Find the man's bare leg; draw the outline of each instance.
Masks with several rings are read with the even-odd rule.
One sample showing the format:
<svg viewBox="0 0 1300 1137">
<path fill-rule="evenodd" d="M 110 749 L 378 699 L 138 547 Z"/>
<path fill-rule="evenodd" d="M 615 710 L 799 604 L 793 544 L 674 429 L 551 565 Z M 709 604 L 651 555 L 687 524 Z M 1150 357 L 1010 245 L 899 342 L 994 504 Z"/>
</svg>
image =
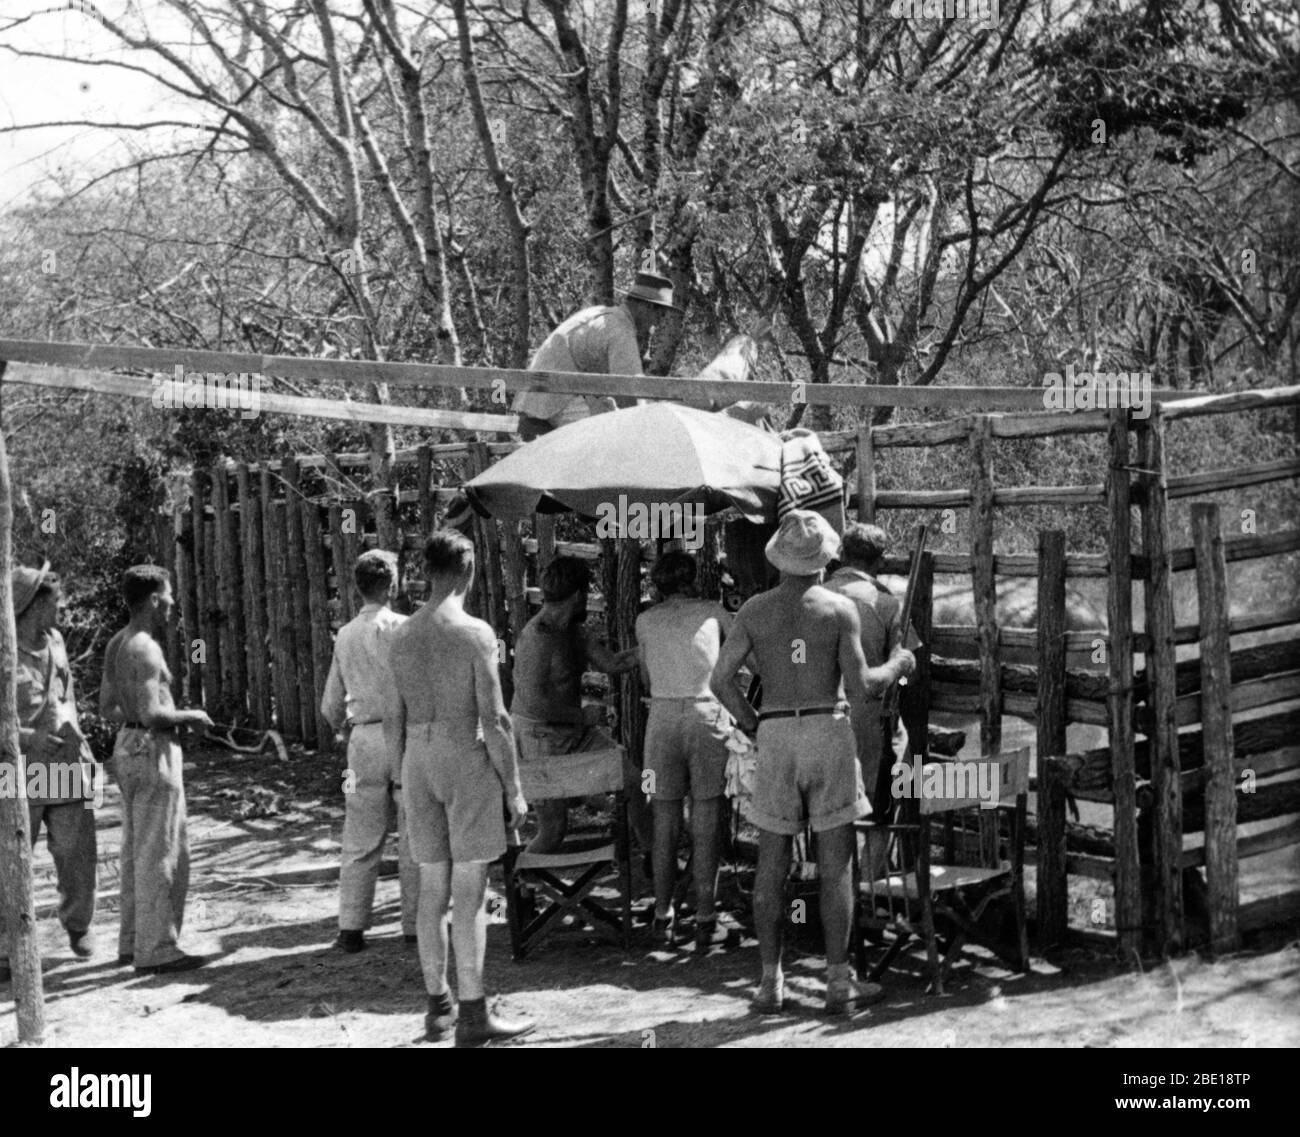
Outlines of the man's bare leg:
<svg viewBox="0 0 1300 1137">
<path fill-rule="evenodd" d="M 453 901 L 452 920 L 452 938 L 455 950 L 458 985 L 458 995 L 461 1000 L 480 1000 L 484 997 L 483 974 L 486 946 L 486 919 L 484 904 L 488 872 L 488 862 L 475 861 L 454 864 L 451 869 L 451 889 Z"/>
<path fill-rule="evenodd" d="M 652 799 L 654 840 L 653 851 L 655 918 L 665 919 L 672 913 L 673 897 L 678 868 L 677 857 L 681 830 L 683 804 L 681 800 L 666 801 L 657 799 Z"/>
<path fill-rule="evenodd" d="M 818 865 L 820 884 L 820 904 L 827 959 L 827 981 L 826 1010 L 832 1014 L 845 1013 L 883 996 L 883 990 L 876 984 L 859 982 L 848 959 L 853 909 L 852 851 L 856 836 L 851 824 L 817 833 Z"/>
<path fill-rule="evenodd" d="M 855 831 L 848 825 L 817 833 L 818 870 L 820 885 L 820 905 L 828 967 L 846 964 L 848 957 L 853 906 L 851 856 Z"/>
<path fill-rule="evenodd" d="M 760 829 L 754 900 L 754 914 L 763 971 L 756 1007 L 761 1011 L 781 1009 L 783 986 L 781 964 L 785 911 L 785 890 L 790 864 L 792 838 Z"/>
<path fill-rule="evenodd" d="M 692 802 L 691 821 L 693 848 L 694 881 L 696 894 L 696 921 L 712 919 L 715 913 L 717 881 L 720 856 L 719 840 L 720 816 L 717 798 Z"/>
<path fill-rule="evenodd" d="M 450 862 L 420 863 L 420 895 L 417 913 L 417 928 L 418 950 L 427 993 L 432 997 L 447 995 L 448 990 L 447 976 L 448 940 L 447 916 L 451 894 L 452 866 Z"/>
</svg>

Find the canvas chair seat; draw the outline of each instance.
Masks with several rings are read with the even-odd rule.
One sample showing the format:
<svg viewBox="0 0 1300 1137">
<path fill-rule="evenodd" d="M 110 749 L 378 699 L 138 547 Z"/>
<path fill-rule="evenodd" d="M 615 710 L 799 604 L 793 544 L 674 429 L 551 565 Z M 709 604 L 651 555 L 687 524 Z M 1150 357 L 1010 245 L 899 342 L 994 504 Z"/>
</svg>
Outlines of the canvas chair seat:
<svg viewBox="0 0 1300 1137">
<path fill-rule="evenodd" d="M 614 933 L 625 948 L 630 943 L 632 898 L 630 852 L 622 747 L 549 757 L 543 763 L 520 763 L 520 778 L 525 797 L 530 803 L 614 793 L 614 807 L 611 822 L 594 827 L 571 828 L 561 849 L 552 853 L 535 853 L 519 848 L 508 851 L 504 862 L 508 922 L 514 959 L 520 960 L 548 933 L 559 927 L 566 915 Z M 617 902 L 600 901 L 591 893 L 612 874 L 618 879 Z"/>
<path fill-rule="evenodd" d="M 866 842 L 867 865 L 854 864 L 857 879 L 854 937 L 859 971 L 866 972 L 868 939 L 886 948 L 868 974 L 876 981 L 912 943 L 919 941 L 927 948 L 929 991 L 942 995 L 944 980 L 967 940 L 982 944 L 1019 972 L 1029 970 L 1023 880 L 1029 762 L 1028 747 L 1010 753 L 990 756 L 976 761 L 998 764 L 998 800 L 991 810 L 973 798 L 902 800 L 899 824 L 856 823 L 854 829 Z M 1004 899 L 1011 902 L 1015 930 L 1011 941 L 984 918 L 993 904 Z M 940 929 L 946 936 L 945 950 L 939 958 Z M 893 943 L 884 944 L 884 933 L 893 933 Z"/>
</svg>

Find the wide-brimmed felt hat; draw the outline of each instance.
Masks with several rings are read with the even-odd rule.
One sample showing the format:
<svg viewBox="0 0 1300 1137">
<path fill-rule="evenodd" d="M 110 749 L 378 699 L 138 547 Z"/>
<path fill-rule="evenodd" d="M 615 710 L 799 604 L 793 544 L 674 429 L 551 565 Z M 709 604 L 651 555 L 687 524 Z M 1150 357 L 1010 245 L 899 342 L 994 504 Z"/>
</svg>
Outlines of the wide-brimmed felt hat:
<svg viewBox="0 0 1300 1137">
<path fill-rule="evenodd" d="M 770 563 L 782 572 L 799 576 L 810 576 L 822 569 L 838 554 L 841 539 L 829 522 L 820 514 L 805 510 L 792 510 L 782 518 L 779 529 L 766 546 L 765 553 Z"/>
<path fill-rule="evenodd" d="M 29 607 L 50 570 L 50 562 L 46 560 L 39 569 L 23 566 L 14 569 L 11 574 L 14 616 L 16 620 Z"/>
<path fill-rule="evenodd" d="M 668 308 L 674 311 L 680 312 L 684 311 L 673 302 L 673 287 L 669 278 L 653 272 L 639 271 L 636 275 L 632 288 L 622 292 L 625 297 Z"/>
</svg>

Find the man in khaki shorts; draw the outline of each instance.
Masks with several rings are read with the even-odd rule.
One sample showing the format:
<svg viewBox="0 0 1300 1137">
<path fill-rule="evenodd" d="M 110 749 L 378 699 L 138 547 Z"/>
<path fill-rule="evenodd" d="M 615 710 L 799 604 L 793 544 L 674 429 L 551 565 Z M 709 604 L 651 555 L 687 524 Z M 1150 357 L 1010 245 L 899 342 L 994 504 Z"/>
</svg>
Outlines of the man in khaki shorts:
<svg viewBox="0 0 1300 1137">
<path fill-rule="evenodd" d="M 371 549 L 360 556 L 354 568 L 355 583 L 364 603 L 358 615 L 338 631 L 320 712 L 335 730 L 347 725 L 348 780 L 341 853 L 338 948 L 352 954 L 365 948 L 364 931 L 369 925 L 383 848 L 390 828 L 397 827 L 402 932 L 407 943 L 417 943 L 416 916 L 420 873 L 410 854 L 401 795 L 400 767 L 392 763 L 381 726 L 387 687 L 386 637 L 407 618 L 392 611 L 389 603 L 397 587 L 397 563 L 393 553 Z"/>
<path fill-rule="evenodd" d="M 455 1029 L 456 1046 L 477 1046 L 529 1032 L 534 1024 L 488 1010 L 482 983 L 487 934 L 484 906 L 489 864 L 506 852 L 503 793 L 513 828 L 523 823 L 527 808 L 519 782 L 514 736 L 502 698 L 496 660 L 496 639 L 489 625 L 468 615 L 462 606 L 474 573 L 473 543 L 457 532 L 442 529 L 429 537 L 423 556 L 431 593 L 422 608 L 390 635 L 388 658 L 388 698 L 382 727 L 395 768 L 400 765 L 411 854 L 420 867 L 421 886 L 417 919 L 419 953 L 427 992 L 426 1039 L 442 1040 Z M 458 982 L 459 1009 L 452 999 L 447 980 L 449 906 Z"/>
<path fill-rule="evenodd" d="M 122 797 L 121 880 L 119 964 L 133 964 L 137 973 L 153 974 L 185 971 L 202 966 L 208 959 L 183 953 L 178 946 L 189 879 L 189 863 L 182 753 L 177 734 L 183 725 L 212 726 L 211 720 L 203 710 L 176 710 L 170 690 L 171 677 L 156 636 L 164 634 L 174 601 L 168 572 L 157 565 L 137 565 L 125 571 L 123 589 L 130 616 L 128 625 L 107 644 L 99 704 L 103 717 L 122 721 L 112 758 Z"/>
<path fill-rule="evenodd" d="M 852 823 L 871 812 L 858 767 L 856 742 L 844 700 L 845 687 L 855 719 L 862 721 L 868 699 L 883 689 L 889 677 L 880 669 L 868 669 L 861 647 L 859 618 L 852 602 L 822 586 L 820 573 L 839 548 L 839 536 L 818 513 L 792 509 L 766 548 L 767 559 L 782 572 L 779 586 L 748 601 L 737 614 L 712 675 L 711 688 L 745 733 L 757 739 L 758 754 L 751 816 L 760 831 L 754 913 L 764 974 L 754 1008 L 762 1013 L 778 1012 L 783 1006 L 782 933 L 787 913 L 784 902 L 793 839 L 808 823 L 817 835 L 820 902 L 828 966 L 826 1009 L 830 1014 L 846 1013 L 883 994 L 878 985 L 858 982 L 848 958 L 852 912 Z M 758 714 L 737 685 L 736 677 L 751 652 L 763 684 L 763 711 Z"/>
</svg>

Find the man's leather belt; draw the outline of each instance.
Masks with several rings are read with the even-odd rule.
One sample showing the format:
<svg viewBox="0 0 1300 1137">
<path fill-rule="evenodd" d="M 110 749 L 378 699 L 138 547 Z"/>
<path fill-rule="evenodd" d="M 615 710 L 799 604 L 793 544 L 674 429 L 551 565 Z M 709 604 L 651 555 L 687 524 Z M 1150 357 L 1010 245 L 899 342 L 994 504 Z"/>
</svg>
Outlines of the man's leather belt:
<svg viewBox="0 0 1300 1137">
<path fill-rule="evenodd" d="M 833 714 L 841 711 L 843 704 L 805 708 L 760 712 L 758 716 L 759 721 L 780 718 L 797 718 L 815 715 Z"/>
<path fill-rule="evenodd" d="M 177 729 L 175 725 L 166 727 L 156 726 L 147 726 L 139 721 L 129 720 L 122 724 L 124 729 L 141 730 L 161 734 L 174 733 Z"/>
</svg>

